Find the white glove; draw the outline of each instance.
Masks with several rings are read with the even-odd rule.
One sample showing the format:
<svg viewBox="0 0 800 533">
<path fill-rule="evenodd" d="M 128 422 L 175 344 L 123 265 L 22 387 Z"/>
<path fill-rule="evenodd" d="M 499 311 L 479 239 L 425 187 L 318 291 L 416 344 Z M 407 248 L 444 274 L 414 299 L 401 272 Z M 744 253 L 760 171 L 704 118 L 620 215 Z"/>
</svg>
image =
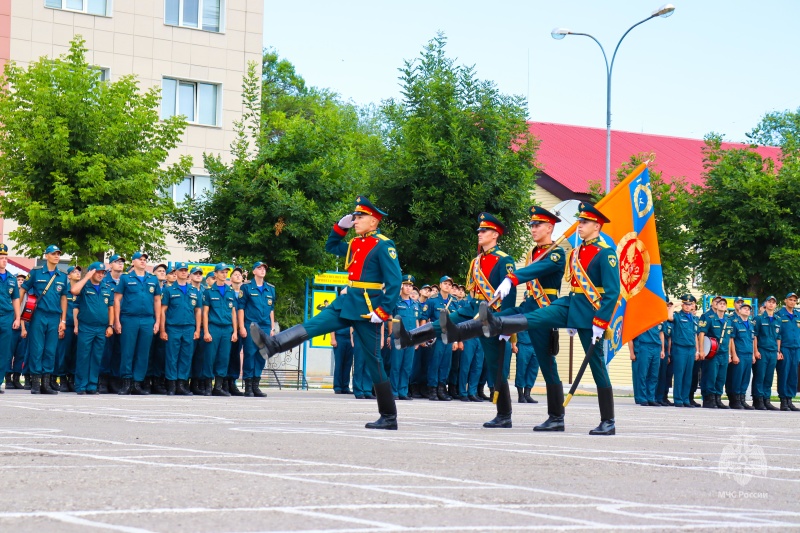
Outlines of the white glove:
<svg viewBox="0 0 800 533">
<path fill-rule="evenodd" d="M 508 341 L 510 340 L 510 336 L 508 335 L 499 335 L 498 338 L 501 341 Z"/>
<path fill-rule="evenodd" d="M 574 337 L 577 333 L 577 329 L 572 328 L 568 328 L 567 331 L 570 337 Z"/>
<path fill-rule="evenodd" d="M 511 279 L 505 278 L 498 287 L 495 292 L 495 297 L 499 296 L 500 300 L 503 300 L 509 294 L 512 287 Z"/>
<path fill-rule="evenodd" d="M 602 340 L 606 330 L 607 329 L 594 325 L 592 327 L 592 335 L 593 339 L 592 344 L 594 344 L 596 339 L 598 339 L 598 338 Z"/>
<path fill-rule="evenodd" d="M 370 314 L 370 322 L 376 324 L 378 324 L 383 323 L 383 319 L 381 319 L 373 310 Z"/>
<path fill-rule="evenodd" d="M 355 221 L 352 215 L 348 214 L 343 217 L 339 220 L 337 224 L 340 228 L 345 229 L 349 229 L 353 227 Z"/>
</svg>

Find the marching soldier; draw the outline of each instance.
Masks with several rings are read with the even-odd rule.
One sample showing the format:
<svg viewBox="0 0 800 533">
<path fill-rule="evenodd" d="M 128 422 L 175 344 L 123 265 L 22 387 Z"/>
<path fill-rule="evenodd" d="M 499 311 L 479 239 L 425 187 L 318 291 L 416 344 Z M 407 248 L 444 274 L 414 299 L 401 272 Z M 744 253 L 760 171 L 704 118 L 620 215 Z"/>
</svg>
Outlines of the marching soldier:
<svg viewBox="0 0 800 533">
<path fill-rule="evenodd" d="M 71 285 L 70 291 L 73 296 L 77 296 L 77 322 L 78 326 L 75 375 L 75 391 L 78 395 L 91 394 L 98 394 L 98 383 L 101 363 L 106 342 L 113 335 L 114 319 L 114 292 L 110 285 L 103 281 L 106 275 L 106 268 L 103 263 L 95 262 L 90 265 L 84 278 Z"/>
<path fill-rule="evenodd" d="M 205 332 L 204 341 L 206 342 L 204 364 L 203 378 L 206 382 L 206 390 L 212 375 L 215 379 L 212 394 L 216 396 L 230 396 L 229 392 L 223 390 L 222 386 L 227 372 L 232 343 L 238 340 L 238 328 L 236 295 L 232 288 L 226 283 L 230 267 L 224 263 L 218 263 L 214 268 L 215 280 L 215 285 L 203 293 L 203 327 Z"/>
<path fill-rule="evenodd" d="M 242 287 L 238 315 L 240 336 L 243 340 L 244 354 L 242 369 L 242 375 L 245 386 L 244 397 L 266 397 L 265 393 L 260 390 L 260 381 L 266 362 L 249 333 L 252 323 L 274 336 L 275 331 L 274 327 L 275 323 L 274 308 L 276 301 L 276 289 L 273 285 L 265 281 L 267 266 L 264 261 L 256 261 L 251 270 L 254 278 Z M 347 375 L 349 380 L 349 370 Z"/>
<path fill-rule="evenodd" d="M 200 291 L 189 282 L 188 264 L 184 262 L 175 262 L 176 282 L 164 288 L 162 294 L 161 321 L 162 326 L 159 338 L 165 343 L 165 374 L 167 395 L 191 396 L 192 392 L 188 389 L 187 384 L 190 373 L 195 342 L 200 338 L 202 301 Z"/>
<path fill-rule="evenodd" d="M 6 271 L 7 264 L 8 246 L 0 243 L 0 367 L 5 375 L 6 387 L 10 388 L 15 386 L 11 364 L 14 351 L 16 347 L 21 315 L 19 288 L 15 277 Z M 4 382 L 0 377 L 0 383 Z M 4 392 L 0 388 L 0 393 Z"/>
<path fill-rule="evenodd" d="M 737 313 L 732 320 L 732 334 L 733 346 L 731 352 L 731 364 L 728 369 L 728 373 L 731 379 L 731 385 L 728 391 L 730 402 L 730 408 L 753 410 L 752 406 L 746 403 L 746 392 L 751 379 L 751 374 L 754 357 L 755 324 L 750 317 L 751 305 L 742 301 Z"/>
<path fill-rule="evenodd" d="M 29 349 L 27 362 L 31 376 L 31 394 L 59 394 L 51 386 L 51 376 L 55 369 L 55 362 L 58 340 L 63 337 L 66 329 L 67 301 L 66 294 L 68 282 L 66 275 L 57 268 L 62 252 L 56 245 L 49 245 L 45 251 L 46 266 L 34 268 L 22 286 L 19 297 L 23 300 L 26 294 L 37 297 L 36 310 L 27 328 L 23 323 L 22 337 L 29 336 Z"/>
<path fill-rule="evenodd" d="M 781 319 L 775 312 L 777 301 L 774 296 L 768 296 L 764 303 L 765 311 L 756 320 L 754 354 L 756 359 L 753 368 L 753 405 L 756 410 L 778 410 L 778 408 L 771 404 L 771 387 L 777 362 L 781 349 Z"/>
<path fill-rule="evenodd" d="M 800 411 L 800 409 L 794 405 L 792 400 L 797 393 L 798 377 L 798 365 L 800 361 L 800 312 L 795 311 L 798 299 L 797 293 L 791 292 L 785 297 L 785 305 L 778 313 L 781 323 L 781 340 L 779 356 L 776 364 L 778 392 L 781 401 L 780 410 L 785 411 Z"/>
<path fill-rule="evenodd" d="M 156 276 L 146 271 L 147 254 L 143 252 L 135 252 L 132 257 L 133 270 L 121 276 L 114 296 L 115 330 L 120 336 L 122 388 L 118 391 L 118 395 L 146 395 L 150 393 L 143 388 L 149 361 L 150 349 L 154 334 L 158 333 L 161 310 L 161 286 Z"/>
<path fill-rule="evenodd" d="M 337 298 L 317 315 L 308 321 L 271 336 L 256 325 L 251 327 L 251 334 L 261 353 L 269 357 L 292 348 L 313 337 L 351 326 L 364 354 L 368 359 L 367 369 L 372 379 L 376 391 L 380 417 L 376 422 L 365 424 L 370 429 L 397 429 L 397 413 L 390 382 L 385 374 L 380 354 L 380 326 L 392 316 L 400 289 L 402 277 L 394 243 L 378 230 L 379 223 L 386 213 L 378 209 L 365 196 L 358 196 L 354 213 L 343 216 L 333 227 L 325 247 L 330 252 L 346 258 L 345 264 L 350 280 L 347 292 Z M 358 236 L 348 243 L 342 242 L 348 231 L 353 226 Z"/>
<path fill-rule="evenodd" d="M 703 347 L 705 335 L 717 339 L 719 344 L 715 355 L 710 359 L 701 351 L 701 358 L 704 362 L 702 369 L 704 386 L 702 387 L 703 393 L 703 408 L 712 408 L 726 409 L 730 408 L 721 401 L 722 390 L 726 379 L 730 355 L 730 346 L 732 342 L 732 325 L 726 313 L 727 301 L 721 297 L 716 297 L 712 303 L 712 312 L 704 315 L 699 322 L 698 333 L 698 346 Z"/>
<path fill-rule="evenodd" d="M 413 362 L 414 346 L 400 349 L 391 344 L 391 354 L 390 377 L 394 399 L 407 400 L 413 399 L 408 395 L 409 378 Z M 413 329 L 417 327 L 419 311 L 418 306 L 410 297 L 415 279 L 413 275 L 403 275 L 400 294 L 396 306 L 395 319 L 402 321 L 405 329 Z M 388 322 L 390 329 L 394 326 Z"/>
</svg>

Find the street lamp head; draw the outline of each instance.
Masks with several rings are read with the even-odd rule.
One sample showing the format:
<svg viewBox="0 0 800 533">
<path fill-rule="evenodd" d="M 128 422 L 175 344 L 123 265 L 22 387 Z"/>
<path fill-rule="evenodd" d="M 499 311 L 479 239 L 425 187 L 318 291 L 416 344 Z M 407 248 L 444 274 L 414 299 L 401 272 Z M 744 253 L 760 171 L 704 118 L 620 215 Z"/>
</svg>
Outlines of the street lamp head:
<svg viewBox="0 0 800 533">
<path fill-rule="evenodd" d="M 654 17 L 658 16 L 659 17 L 666 18 L 672 15 L 675 11 L 675 7 L 671 4 L 666 4 L 661 6 L 658 10 L 654 11 L 651 16 Z"/>
<path fill-rule="evenodd" d="M 553 39 L 560 40 L 562 39 L 569 34 L 572 33 L 571 30 L 564 28 L 555 28 L 551 31 L 551 35 Z"/>
</svg>

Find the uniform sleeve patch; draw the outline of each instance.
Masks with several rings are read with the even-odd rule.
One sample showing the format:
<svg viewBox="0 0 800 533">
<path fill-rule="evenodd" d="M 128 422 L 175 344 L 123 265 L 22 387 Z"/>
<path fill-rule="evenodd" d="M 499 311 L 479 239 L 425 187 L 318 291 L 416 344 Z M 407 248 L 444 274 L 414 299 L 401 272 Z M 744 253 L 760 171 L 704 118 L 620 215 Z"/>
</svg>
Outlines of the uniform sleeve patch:
<svg viewBox="0 0 800 533">
<path fill-rule="evenodd" d="M 611 267 L 616 267 L 617 263 L 617 261 L 616 257 L 612 255 L 613 256 L 608 256 L 608 261 Z"/>
<path fill-rule="evenodd" d="M 556 253 L 554 253 L 550 255 L 550 257 L 551 261 L 556 262 L 558 262 L 560 258 L 558 254 Z"/>
<path fill-rule="evenodd" d="M 514 272 L 514 265 L 509 263 L 509 264 L 506 265 L 507 272 L 510 274 Z"/>
<path fill-rule="evenodd" d="M 393 259 L 397 259 L 397 253 L 395 248 L 394 247 L 390 247 L 388 250 L 389 256 Z"/>
<path fill-rule="evenodd" d="M 699 322 L 699 326 L 702 327 L 706 327 L 707 324 L 706 321 L 702 320 Z"/>
</svg>

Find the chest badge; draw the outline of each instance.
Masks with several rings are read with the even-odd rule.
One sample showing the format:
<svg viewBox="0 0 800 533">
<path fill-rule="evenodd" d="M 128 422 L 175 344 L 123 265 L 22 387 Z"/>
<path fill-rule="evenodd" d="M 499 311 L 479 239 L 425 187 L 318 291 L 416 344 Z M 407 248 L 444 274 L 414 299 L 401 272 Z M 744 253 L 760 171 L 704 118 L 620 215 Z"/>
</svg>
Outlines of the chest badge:
<svg viewBox="0 0 800 533">
<path fill-rule="evenodd" d="M 149 287 L 149 291 L 152 295 L 154 292 L 154 287 L 152 286 Z"/>
<path fill-rule="evenodd" d="M 267 304 L 271 306 L 273 303 L 273 302 L 272 298 L 268 298 L 267 300 Z"/>
<path fill-rule="evenodd" d="M 228 302 L 228 307 L 231 308 L 233 307 L 233 302 L 231 301 Z"/>
<path fill-rule="evenodd" d="M 107 297 L 105 298 L 104 299 L 104 303 L 107 304 L 108 304 L 109 300 Z"/>
</svg>

